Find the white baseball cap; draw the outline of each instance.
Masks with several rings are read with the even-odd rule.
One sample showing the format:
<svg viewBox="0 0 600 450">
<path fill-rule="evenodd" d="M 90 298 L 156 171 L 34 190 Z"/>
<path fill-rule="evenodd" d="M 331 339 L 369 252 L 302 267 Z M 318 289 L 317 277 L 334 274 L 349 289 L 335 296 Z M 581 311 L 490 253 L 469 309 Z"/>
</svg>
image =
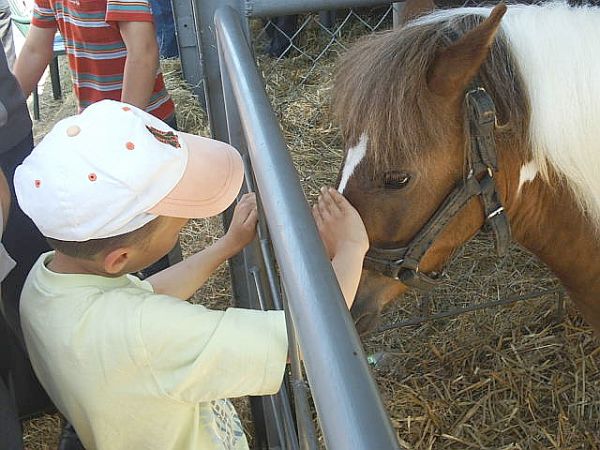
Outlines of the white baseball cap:
<svg viewBox="0 0 600 450">
<path fill-rule="evenodd" d="M 225 210 L 237 196 L 243 181 L 244 172 L 242 159 L 234 148 L 222 142 L 176 131 L 155 117 L 133 106 L 110 100 L 103 100 L 88 107 L 80 114 L 59 121 L 17 169 L 13 178 L 19 206 L 33 221 L 44 236 L 65 241 L 84 241 L 121 235 L 138 229 L 158 216 L 186 218 L 200 218 L 215 215 Z"/>
</svg>

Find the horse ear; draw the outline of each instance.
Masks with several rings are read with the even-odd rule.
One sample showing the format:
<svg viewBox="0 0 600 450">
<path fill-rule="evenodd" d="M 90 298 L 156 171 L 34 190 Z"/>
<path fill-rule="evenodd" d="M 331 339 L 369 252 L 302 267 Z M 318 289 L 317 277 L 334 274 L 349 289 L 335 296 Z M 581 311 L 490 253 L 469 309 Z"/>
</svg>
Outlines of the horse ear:
<svg viewBox="0 0 600 450">
<path fill-rule="evenodd" d="M 437 7 L 433 0 L 406 0 L 402 8 L 400 15 L 400 19 L 399 24 L 403 25 L 407 22 L 432 11 L 438 8 Z"/>
<path fill-rule="evenodd" d="M 499 27 L 501 20 L 507 9 L 506 5 L 502 3 L 494 7 L 489 17 L 484 20 L 481 24 L 461 37 L 458 41 L 439 51 L 433 63 L 428 72 L 428 85 L 431 92 L 444 97 L 460 96 L 468 84 L 477 73 L 487 56 Z"/>
</svg>

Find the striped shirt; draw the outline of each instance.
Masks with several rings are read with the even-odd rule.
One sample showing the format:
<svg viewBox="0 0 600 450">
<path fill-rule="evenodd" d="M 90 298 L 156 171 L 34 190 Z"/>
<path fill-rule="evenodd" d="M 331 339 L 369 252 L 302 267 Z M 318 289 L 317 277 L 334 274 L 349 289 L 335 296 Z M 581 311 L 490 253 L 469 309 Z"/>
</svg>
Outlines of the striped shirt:
<svg viewBox="0 0 600 450">
<path fill-rule="evenodd" d="M 95 102 L 105 99 L 121 100 L 124 70 L 127 54 L 127 50 L 119 30 L 119 22 L 151 22 L 153 19 L 149 0 L 35 0 L 32 25 L 43 28 L 58 28 L 64 39 L 73 79 L 73 87 L 80 111 Z M 165 88 L 162 74 L 158 71 L 153 90 L 146 111 L 163 120 L 170 119 L 174 113 L 174 105 Z"/>
</svg>

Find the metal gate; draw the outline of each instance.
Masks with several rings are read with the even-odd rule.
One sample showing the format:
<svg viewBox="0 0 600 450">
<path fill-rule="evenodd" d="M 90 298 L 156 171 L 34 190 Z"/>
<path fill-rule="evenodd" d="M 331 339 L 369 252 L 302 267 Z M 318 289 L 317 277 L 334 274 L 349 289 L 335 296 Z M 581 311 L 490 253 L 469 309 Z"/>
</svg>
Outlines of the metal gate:
<svg viewBox="0 0 600 450">
<path fill-rule="evenodd" d="M 234 294 L 237 306 L 253 308 L 286 310 L 290 347 L 290 370 L 279 393 L 273 396 L 250 399 L 256 427 L 255 448 L 315 449 L 320 447 L 308 398 L 309 385 L 325 446 L 329 449 L 398 449 L 397 440 L 370 372 L 362 347 L 321 241 L 276 119 L 257 70 L 249 41 L 248 17 L 291 13 L 327 8 L 380 4 L 372 1 L 273 1 L 199 0 L 191 4 L 175 2 L 180 45 L 184 42 L 183 69 L 188 81 L 196 81 L 197 94 L 203 82 L 204 99 L 214 138 L 231 143 L 240 151 L 246 162 L 246 191 L 256 191 L 259 199 L 260 220 L 257 240 L 230 263 Z M 201 55 L 202 65 L 191 65 L 189 55 Z M 192 24 L 198 40 L 194 43 L 188 34 Z M 179 13 L 191 10 L 194 14 L 193 21 Z M 230 212 L 224 216 L 227 225 Z M 303 367 L 308 383 L 303 379 Z"/>
</svg>

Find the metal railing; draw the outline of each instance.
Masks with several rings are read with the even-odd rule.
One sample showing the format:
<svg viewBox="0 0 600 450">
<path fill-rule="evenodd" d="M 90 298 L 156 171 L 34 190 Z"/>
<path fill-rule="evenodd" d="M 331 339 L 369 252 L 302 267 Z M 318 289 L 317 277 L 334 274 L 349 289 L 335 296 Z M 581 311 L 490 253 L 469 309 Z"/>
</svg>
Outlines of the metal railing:
<svg viewBox="0 0 600 450">
<path fill-rule="evenodd" d="M 322 10 L 329 10 L 346 8 L 369 7 L 392 4 L 392 1 L 374 0 L 279 0 L 247 0 L 243 2 L 244 9 L 243 13 L 249 17 L 268 17 L 301 13 Z"/>
<path fill-rule="evenodd" d="M 230 143 L 240 150 L 247 163 L 247 189 L 258 193 L 261 218 L 257 241 L 231 262 L 233 289 L 238 305 L 266 309 L 286 307 L 290 345 L 291 376 L 277 395 L 253 400 L 252 413 L 264 417 L 264 424 L 258 424 L 257 448 L 316 449 L 318 445 L 305 382 L 302 377 L 302 364 L 305 370 L 325 444 L 328 449 L 396 449 L 399 445 L 372 377 L 358 336 L 319 236 L 277 120 L 270 105 L 249 44 L 249 28 L 243 12 L 249 13 L 248 5 L 269 15 L 269 3 L 205 0 L 194 3 L 195 22 L 198 27 L 199 47 L 203 60 L 205 96 L 213 137 Z M 300 2 L 282 2 L 300 10 L 313 6 Z M 287 385 L 294 394 L 294 412 L 289 401 Z M 362 4 L 356 1 L 339 4 Z"/>
</svg>

